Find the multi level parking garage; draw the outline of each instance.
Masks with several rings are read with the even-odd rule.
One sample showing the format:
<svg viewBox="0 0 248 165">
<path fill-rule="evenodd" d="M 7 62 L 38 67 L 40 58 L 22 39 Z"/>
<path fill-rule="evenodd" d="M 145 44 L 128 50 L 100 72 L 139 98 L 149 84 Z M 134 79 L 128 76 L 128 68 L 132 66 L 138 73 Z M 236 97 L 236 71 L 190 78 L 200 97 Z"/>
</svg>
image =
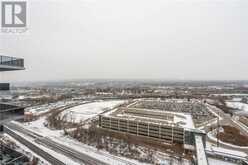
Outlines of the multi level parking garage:
<svg viewBox="0 0 248 165">
<path fill-rule="evenodd" d="M 183 144 L 185 148 L 192 148 L 194 145 L 194 134 L 200 134 L 204 135 L 204 133 L 196 129 L 195 129 L 193 121 L 191 115 L 188 113 L 180 113 L 176 112 L 147 109 L 124 107 L 107 112 L 99 116 L 99 124 L 102 128 L 131 134 L 139 136 L 142 136 L 162 141 L 168 143 L 174 143 Z"/>
<path fill-rule="evenodd" d="M 210 112 L 208 110 L 204 104 L 198 101 L 194 101 L 170 100 L 161 101 L 163 100 L 143 100 L 141 101 L 137 101 L 136 103 L 131 105 L 130 107 L 135 108 L 141 108 L 158 110 L 175 112 L 188 113 L 190 113 L 192 116 L 193 121 L 195 125 L 208 121 L 216 117 Z"/>
<path fill-rule="evenodd" d="M 213 115 L 208 112 L 203 112 L 207 109 L 200 109 L 199 112 L 192 112 L 196 110 L 195 105 L 203 107 L 203 106 L 195 103 L 191 106 L 189 102 L 179 102 L 179 106 L 177 102 L 154 101 L 153 103 L 151 100 L 140 100 L 126 107 L 120 107 L 102 114 L 99 117 L 99 126 L 104 129 L 108 129 L 117 133 L 124 133 L 137 136 L 144 137 L 158 141 L 162 142 L 171 143 L 181 144 L 185 149 L 190 150 L 195 150 L 197 154 L 197 164 L 208 164 L 206 157 L 204 148 L 205 144 L 205 133 L 195 128 L 194 123 L 192 117 L 192 113 L 195 115 L 198 113 L 205 115 Z M 197 118 L 194 119 L 198 122 Z"/>
</svg>

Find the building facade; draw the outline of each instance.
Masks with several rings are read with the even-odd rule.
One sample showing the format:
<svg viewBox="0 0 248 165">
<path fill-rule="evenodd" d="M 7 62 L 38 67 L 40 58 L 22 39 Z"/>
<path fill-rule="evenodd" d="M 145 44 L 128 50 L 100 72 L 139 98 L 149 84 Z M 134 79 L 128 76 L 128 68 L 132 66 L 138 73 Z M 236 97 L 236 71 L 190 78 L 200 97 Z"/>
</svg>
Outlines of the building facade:
<svg viewBox="0 0 248 165">
<path fill-rule="evenodd" d="M 126 133 L 138 136 L 141 136 L 168 143 L 175 143 L 184 145 L 184 148 L 192 148 L 195 144 L 195 137 L 194 139 L 195 134 L 202 134 L 204 137 L 204 133 L 194 128 L 193 122 L 190 114 L 177 113 L 161 111 L 156 110 L 156 111 L 144 109 L 130 108 L 120 108 L 111 112 L 104 113 L 99 116 L 99 127 L 117 132 Z"/>
<path fill-rule="evenodd" d="M 9 104 L 10 103 L 1 103 L 0 101 L 0 131 L 2 131 L 4 122 L 6 122 L 12 119 L 15 119 L 19 117 L 24 115 L 24 108 Z M 0 72 L 13 71 L 22 70 L 26 69 L 24 67 L 24 59 L 0 55 Z M 0 81 L 0 93 L 2 89 L 3 90 L 10 90 L 9 83 L 1 83 L 1 79 Z"/>
</svg>

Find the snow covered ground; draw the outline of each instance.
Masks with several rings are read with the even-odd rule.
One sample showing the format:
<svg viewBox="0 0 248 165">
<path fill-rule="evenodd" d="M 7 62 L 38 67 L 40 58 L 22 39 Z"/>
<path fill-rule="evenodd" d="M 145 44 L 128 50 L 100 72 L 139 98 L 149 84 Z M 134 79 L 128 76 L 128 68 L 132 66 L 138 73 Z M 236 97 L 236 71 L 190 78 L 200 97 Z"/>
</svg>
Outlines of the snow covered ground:
<svg viewBox="0 0 248 165">
<path fill-rule="evenodd" d="M 154 124 L 155 123 L 160 124 L 166 121 L 166 124 L 177 124 L 182 127 L 191 129 L 195 128 L 192 118 L 190 114 L 173 112 L 169 111 L 153 110 L 149 109 L 140 109 L 132 108 L 132 110 L 143 111 L 144 113 L 147 112 L 147 113 L 152 112 L 155 114 L 164 115 L 172 114 L 174 115 L 172 120 L 167 119 L 169 120 L 163 119 L 164 120 L 154 117 L 146 117 L 133 114 L 123 113 L 119 113 L 115 116 L 123 118 L 127 118 L 130 120 L 134 119 L 137 120 L 141 120 L 142 122 L 142 119 L 147 120 L 148 120 L 152 119 Z M 115 108 L 113 111 L 108 111 L 110 112 L 105 113 L 105 116 L 108 116 L 116 110 Z M 150 122 L 152 123 L 151 120 Z"/>
<path fill-rule="evenodd" d="M 74 104 L 77 102 L 75 101 L 58 101 L 60 102 L 46 104 L 30 107 L 25 109 L 26 112 L 31 112 L 35 115 L 38 115 L 49 111 L 49 110 L 61 107 L 72 104 Z"/>
<path fill-rule="evenodd" d="M 37 158 L 39 158 L 40 162 L 39 160 L 38 165 L 47 165 L 51 164 L 44 159 L 32 151 L 24 145 L 22 144 L 18 141 L 13 138 L 7 134 L 4 134 L 4 136 L 5 136 L 10 140 L 16 144 L 19 148 L 17 149 L 16 150 L 21 153 L 25 155 L 29 158 L 31 159 L 35 156 Z"/>
<path fill-rule="evenodd" d="M 213 110 L 214 109 L 218 109 L 216 107 L 209 104 L 207 104 L 207 109 L 214 115 L 220 119 L 218 120 L 222 120 L 222 117 Z"/>
<path fill-rule="evenodd" d="M 241 102 L 242 100 L 242 98 L 240 97 L 239 97 L 232 98 L 232 101 L 237 102 Z"/>
<path fill-rule="evenodd" d="M 62 137 L 58 138 L 53 138 L 51 139 L 57 142 L 68 147 L 70 147 L 80 152 L 91 156 L 108 164 L 113 165 L 121 165 L 132 164 L 143 165 L 147 165 L 149 164 L 138 162 L 138 161 L 122 157 L 114 156 L 103 150 L 97 150 L 95 147 L 89 146 L 80 142 L 76 141 L 76 140 L 69 137 Z"/>
<path fill-rule="evenodd" d="M 67 121 L 70 122 L 79 123 L 80 121 L 84 121 L 90 118 L 92 118 L 105 111 L 113 108 L 125 102 L 124 100 L 113 100 L 109 101 L 101 101 L 85 104 L 73 107 L 73 108 L 68 109 L 61 113 L 62 116 L 65 116 Z"/>
<path fill-rule="evenodd" d="M 137 160 L 129 159 L 124 157 L 111 155 L 111 154 L 104 150 L 97 150 L 97 148 L 82 143 L 77 141 L 77 140 L 70 137 L 64 135 L 62 130 L 52 130 L 44 126 L 46 122 L 45 116 L 37 120 L 27 123 L 21 124 L 23 123 L 14 122 L 17 124 L 45 137 L 47 137 L 57 142 L 72 148 L 78 151 L 94 157 L 98 159 L 111 165 L 123 165 L 130 164 L 145 165 L 145 163 L 138 162 Z M 124 103 L 124 101 L 100 101 L 98 102 L 90 103 L 74 107 L 65 111 L 64 114 L 69 113 L 72 111 L 79 112 L 79 116 L 77 120 L 85 120 L 95 116 L 100 113 L 107 109 L 112 108 L 120 104 Z M 172 158 L 168 154 L 164 153 L 158 153 L 154 156 L 159 157 L 160 163 L 177 165 L 179 164 L 188 165 L 191 163 L 186 160 L 180 162 L 176 159 Z M 68 161 L 72 161 L 66 157 L 63 158 L 61 154 L 54 154 L 52 150 L 47 149 L 47 151 L 56 157 L 61 160 L 65 159 Z M 44 146 L 40 147 L 46 150 Z M 74 160 L 71 164 L 75 164 Z"/>
<path fill-rule="evenodd" d="M 29 122 L 22 124 L 18 122 L 14 122 L 14 123 L 24 127 L 43 136 L 54 137 L 58 137 L 63 136 L 64 133 L 63 130 L 52 130 L 46 127 L 45 126 L 46 122 L 46 118 L 44 117 L 43 117 L 31 122 Z"/>
<path fill-rule="evenodd" d="M 16 122 L 14 122 L 14 123 L 24 127 L 36 133 L 49 138 L 68 147 L 70 147 L 78 151 L 94 157 L 95 158 L 97 158 L 102 161 L 110 164 L 111 165 L 124 165 L 128 164 L 127 162 L 131 163 L 129 164 L 146 165 L 143 163 L 141 163 L 135 160 L 127 159 L 128 158 L 119 157 L 112 155 L 107 152 L 102 150 L 98 150 L 94 147 L 81 143 L 74 139 L 70 137 L 64 136 L 63 131 L 61 130 L 52 130 L 44 126 L 45 118 L 39 118 L 41 119 L 32 122 L 23 124 Z M 53 150 L 48 149 L 44 149 L 45 147 L 40 145 L 43 150 L 47 151 L 60 160 L 64 159 L 68 161 L 72 161 L 73 160 L 71 160 L 64 156 L 64 157 L 60 154 L 55 154 Z M 70 162 L 76 165 L 77 163 L 73 161 L 74 162 Z"/>
<path fill-rule="evenodd" d="M 214 144 L 210 142 L 207 141 L 206 145 L 206 149 L 207 151 L 211 151 L 213 153 L 218 153 L 220 155 L 226 156 L 230 156 L 234 158 L 238 158 L 243 157 L 243 158 L 248 156 L 247 154 L 241 151 L 234 150 L 221 147 L 217 147 L 216 144 Z M 222 160 L 212 158 L 208 158 L 209 164 L 210 165 L 217 165 L 215 164 L 222 165 L 238 165 L 238 164 L 233 163 Z"/>
<path fill-rule="evenodd" d="M 23 138 L 27 140 L 34 145 L 38 147 L 44 151 L 48 153 L 59 160 L 64 162 L 65 164 L 72 165 L 80 165 L 79 163 L 64 155 L 57 152 L 46 147 L 35 142 L 35 139 L 33 139 L 19 132 L 14 132 L 16 133 Z M 40 159 L 47 164 L 51 164 L 49 163 L 44 161 L 44 159 Z M 37 155 L 34 153 L 30 150 L 33 155 Z M 28 148 L 24 146 L 25 147 L 21 149 L 23 149 Z M 22 146 L 20 145 L 20 147 L 24 147 Z"/>
<path fill-rule="evenodd" d="M 209 165 L 238 165 L 238 164 L 225 161 L 211 158 L 208 158 L 208 161 Z"/>
<path fill-rule="evenodd" d="M 226 102 L 227 106 L 233 108 L 248 112 L 248 104 L 243 103 L 239 102 Z"/>
</svg>

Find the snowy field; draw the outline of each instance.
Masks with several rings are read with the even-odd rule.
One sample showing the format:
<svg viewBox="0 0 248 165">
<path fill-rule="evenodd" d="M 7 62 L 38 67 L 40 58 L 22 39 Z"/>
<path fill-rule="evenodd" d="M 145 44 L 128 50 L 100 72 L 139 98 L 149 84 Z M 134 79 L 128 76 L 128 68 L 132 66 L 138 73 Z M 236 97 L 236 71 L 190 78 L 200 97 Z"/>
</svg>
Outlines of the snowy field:
<svg viewBox="0 0 248 165">
<path fill-rule="evenodd" d="M 34 157 L 38 158 L 40 161 L 39 160 L 38 165 L 47 165 L 51 164 L 44 159 L 32 151 L 24 145 L 22 144 L 18 141 L 13 138 L 7 134 L 4 134 L 4 136 L 10 140 L 15 143 L 18 148 L 15 150 L 25 155 L 30 159 L 32 159 Z"/>
<path fill-rule="evenodd" d="M 49 111 L 49 110 L 65 106 L 77 103 L 76 101 L 58 101 L 60 102 L 46 104 L 30 107 L 25 109 L 26 112 L 31 112 L 35 115 L 38 115 Z"/>
<path fill-rule="evenodd" d="M 52 130 L 46 127 L 45 126 L 45 125 L 47 122 L 45 117 L 43 117 L 31 122 L 27 122 L 23 124 L 22 124 L 18 122 L 14 122 L 14 123 L 24 127 L 32 131 L 32 132 L 36 132 L 38 134 L 43 135 L 41 136 L 54 137 L 59 137 L 64 135 L 64 131 L 62 130 Z"/>
<path fill-rule="evenodd" d="M 124 103 L 126 101 L 122 100 L 113 100 L 109 101 L 100 101 L 91 103 L 83 104 L 66 110 L 60 115 L 65 116 L 66 120 L 69 122 L 80 123 L 78 122 L 84 121 L 88 119 L 92 118 L 105 111 L 113 108 Z"/>
<path fill-rule="evenodd" d="M 248 112 L 248 104 L 243 103 L 239 102 L 226 102 L 227 106 L 233 108 L 238 109 L 243 111 Z"/>
<path fill-rule="evenodd" d="M 238 164 L 225 161 L 211 158 L 208 158 L 208 161 L 209 165 L 238 165 Z"/>
</svg>

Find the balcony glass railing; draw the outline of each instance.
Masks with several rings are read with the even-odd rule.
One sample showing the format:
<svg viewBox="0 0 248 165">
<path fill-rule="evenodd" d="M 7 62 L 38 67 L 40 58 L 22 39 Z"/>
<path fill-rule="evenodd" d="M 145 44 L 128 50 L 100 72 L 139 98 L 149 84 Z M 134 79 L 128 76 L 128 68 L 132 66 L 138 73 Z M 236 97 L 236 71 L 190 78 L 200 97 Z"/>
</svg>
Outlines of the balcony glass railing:
<svg viewBox="0 0 248 165">
<path fill-rule="evenodd" d="M 24 59 L 18 58 L 13 57 L 3 56 L 0 55 L 0 65 L 3 65 L 17 67 L 24 67 Z"/>
</svg>

